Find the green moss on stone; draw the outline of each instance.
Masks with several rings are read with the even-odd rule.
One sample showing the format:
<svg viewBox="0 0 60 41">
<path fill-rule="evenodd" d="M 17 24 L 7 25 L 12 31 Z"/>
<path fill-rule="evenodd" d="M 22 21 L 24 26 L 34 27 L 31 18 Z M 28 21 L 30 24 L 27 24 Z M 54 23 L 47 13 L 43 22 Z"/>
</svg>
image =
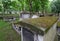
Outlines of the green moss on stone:
<svg viewBox="0 0 60 41">
<path fill-rule="evenodd" d="M 60 20 L 57 25 L 58 25 L 59 28 L 60 26 Z"/>
<path fill-rule="evenodd" d="M 35 26 L 41 28 L 39 27 L 48 28 L 51 26 L 56 22 L 58 18 L 56 17 L 39 17 L 41 18 L 37 18 L 25 20 L 22 22 L 28 23 Z"/>
<path fill-rule="evenodd" d="M 17 22 L 16 24 L 24 26 L 28 26 L 28 28 L 30 28 L 32 30 L 38 31 L 38 32 L 42 30 L 43 31 L 41 28 L 45 29 L 46 32 L 50 29 L 53 24 L 57 22 L 56 21 L 59 19 L 56 17 L 39 17 L 41 18 L 36 18 L 32 19 L 24 20 L 20 22 Z M 31 25 L 32 25 L 32 26 L 31 27 Z"/>
</svg>

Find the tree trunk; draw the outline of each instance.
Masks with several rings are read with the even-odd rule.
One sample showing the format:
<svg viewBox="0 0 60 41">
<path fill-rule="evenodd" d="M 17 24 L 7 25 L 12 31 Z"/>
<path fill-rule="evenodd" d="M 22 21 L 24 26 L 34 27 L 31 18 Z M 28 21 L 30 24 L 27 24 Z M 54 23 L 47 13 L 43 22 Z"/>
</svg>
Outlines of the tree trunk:
<svg viewBox="0 0 60 41">
<path fill-rule="evenodd" d="M 29 0 L 30 10 L 30 14 L 32 11 L 32 0 Z"/>
<path fill-rule="evenodd" d="M 32 15 L 32 0 L 29 0 L 30 12 L 30 18 Z"/>
</svg>

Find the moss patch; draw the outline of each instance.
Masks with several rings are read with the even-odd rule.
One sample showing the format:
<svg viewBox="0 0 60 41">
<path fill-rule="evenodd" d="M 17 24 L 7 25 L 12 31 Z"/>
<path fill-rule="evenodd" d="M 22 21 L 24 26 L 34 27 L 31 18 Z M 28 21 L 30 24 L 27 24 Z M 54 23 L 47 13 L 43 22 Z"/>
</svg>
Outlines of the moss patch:
<svg viewBox="0 0 60 41">
<path fill-rule="evenodd" d="M 36 18 L 32 19 L 24 20 L 20 22 L 17 22 L 16 24 L 24 26 L 28 26 L 31 30 L 36 30 L 37 32 L 37 30 L 40 31 L 42 27 L 44 30 L 45 28 L 46 33 L 50 28 L 58 19 L 58 17 L 39 17 L 41 18 Z M 28 25 L 32 25 L 32 27 L 30 26 Z M 34 27 L 33 28 L 33 26 L 34 26 Z M 35 28 L 36 26 L 36 29 Z"/>
<path fill-rule="evenodd" d="M 59 20 L 57 26 L 60 27 L 60 22 Z"/>
<path fill-rule="evenodd" d="M 58 18 L 56 17 L 42 17 L 33 19 L 24 20 L 23 22 L 33 25 L 40 28 L 40 27 L 47 28 L 51 26 L 56 22 Z"/>
</svg>

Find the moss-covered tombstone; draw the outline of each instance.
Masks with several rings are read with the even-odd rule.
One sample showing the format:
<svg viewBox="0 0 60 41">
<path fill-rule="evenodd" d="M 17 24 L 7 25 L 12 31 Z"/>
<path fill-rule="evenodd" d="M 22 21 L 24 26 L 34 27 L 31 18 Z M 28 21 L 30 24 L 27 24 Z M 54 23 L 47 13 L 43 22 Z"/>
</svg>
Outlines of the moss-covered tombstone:
<svg viewBox="0 0 60 41">
<path fill-rule="evenodd" d="M 58 17 L 40 17 L 40 18 L 34 18 L 34 19 L 32 19 L 31 18 L 26 20 L 18 21 L 18 22 L 14 23 L 16 25 L 18 26 L 20 25 L 20 26 L 23 26 L 21 28 L 23 29 L 23 28 L 27 29 L 30 31 L 34 34 L 34 37 L 36 35 L 36 37 L 38 37 L 38 40 L 40 41 L 40 39 L 43 39 L 41 41 L 53 41 L 56 34 L 57 19 L 58 20 Z M 23 31 L 23 32 L 25 32 Z M 41 38 L 39 39 L 39 38 Z M 28 34 L 29 35 L 29 34 Z M 24 35 L 23 35 L 24 36 Z"/>
</svg>

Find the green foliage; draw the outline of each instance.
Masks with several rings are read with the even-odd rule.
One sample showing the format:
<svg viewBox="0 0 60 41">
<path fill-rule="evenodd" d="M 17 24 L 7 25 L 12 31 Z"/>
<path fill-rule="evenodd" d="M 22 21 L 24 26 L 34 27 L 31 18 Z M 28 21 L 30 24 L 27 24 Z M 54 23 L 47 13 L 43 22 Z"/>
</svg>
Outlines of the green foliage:
<svg viewBox="0 0 60 41">
<path fill-rule="evenodd" d="M 6 9 L 10 8 L 11 1 L 9 0 L 4 0 L 6 1 L 3 0 L 2 3 L 4 8 Z"/>
<path fill-rule="evenodd" d="M 57 0 L 53 2 L 51 6 L 52 10 L 52 12 L 56 13 L 60 13 L 60 0 Z"/>
<path fill-rule="evenodd" d="M 49 1 L 47 0 L 12 0 L 14 1 L 8 0 L 2 0 L 3 8 L 4 11 L 8 11 L 9 12 L 13 10 L 16 11 L 24 11 L 25 10 L 26 11 L 37 12 L 41 11 L 39 12 L 45 12 L 43 11 L 48 12 L 50 9 Z"/>
<path fill-rule="evenodd" d="M 40 8 L 40 1 L 38 0 L 34 0 L 32 4 L 32 8 L 34 12 L 39 12 Z"/>
<path fill-rule="evenodd" d="M 19 2 L 17 1 L 6 0 L 2 0 L 3 8 L 4 13 L 6 11 L 11 12 L 12 11 L 16 11 L 21 10 L 21 7 Z"/>
<path fill-rule="evenodd" d="M 48 3 L 48 0 L 25 0 L 21 2 L 25 3 L 23 4 L 26 11 L 36 12 L 43 11 L 45 10 L 48 11 L 48 10 L 45 9 L 47 9 L 49 1 Z M 20 0 L 19 0 L 20 2 L 22 1 Z"/>
<path fill-rule="evenodd" d="M 2 6 L 0 6 L 0 11 L 2 11 Z"/>
</svg>

